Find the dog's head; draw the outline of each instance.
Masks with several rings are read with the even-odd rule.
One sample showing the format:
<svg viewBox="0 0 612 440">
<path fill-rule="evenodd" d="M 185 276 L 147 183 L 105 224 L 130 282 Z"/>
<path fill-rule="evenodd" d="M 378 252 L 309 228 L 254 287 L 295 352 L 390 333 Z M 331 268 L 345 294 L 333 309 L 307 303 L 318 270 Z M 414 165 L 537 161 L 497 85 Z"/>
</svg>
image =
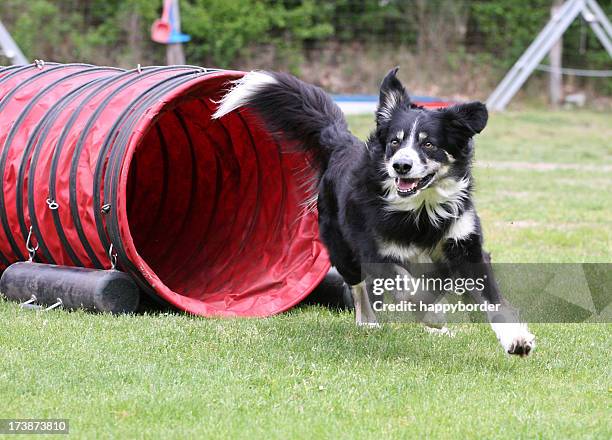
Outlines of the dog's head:
<svg viewBox="0 0 612 440">
<path fill-rule="evenodd" d="M 385 187 L 395 196 L 406 198 L 415 196 L 451 176 L 461 179 L 469 169 L 472 153 L 472 137 L 483 130 L 487 122 L 488 113 L 484 104 L 477 102 L 455 105 L 444 109 L 432 110 L 423 109 L 412 104 L 410 98 L 402 84 L 396 76 L 398 67 L 388 73 L 381 84 L 379 104 L 376 114 L 375 148 L 372 153 L 383 168 Z"/>
</svg>

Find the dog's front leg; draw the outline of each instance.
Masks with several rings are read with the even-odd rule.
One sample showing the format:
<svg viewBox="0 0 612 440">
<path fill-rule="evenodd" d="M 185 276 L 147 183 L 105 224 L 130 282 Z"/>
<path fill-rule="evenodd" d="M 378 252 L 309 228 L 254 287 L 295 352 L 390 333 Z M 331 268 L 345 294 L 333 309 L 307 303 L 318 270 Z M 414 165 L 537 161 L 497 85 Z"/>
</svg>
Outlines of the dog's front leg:
<svg viewBox="0 0 612 440">
<path fill-rule="evenodd" d="M 535 336 L 529 331 L 526 323 L 520 321 L 518 311 L 511 306 L 503 297 L 494 276 L 489 256 L 482 248 L 479 241 L 468 241 L 456 242 L 452 241 L 446 250 L 451 259 L 451 270 L 464 279 L 483 280 L 484 288 L 471 290 L 470 294 L 477 303 L 493 305 L 495 310 L 487 312 L 487 318 L 501 345 L 507 354 L 523 356 L 528 356 L 535 348 Z M 453 258 L 454 255 L 461 255 L 461 262 Z"/>
<path fill-rule="evenodd" d="M 501 295 L 489 262 L 487 261 L 475 266 L 481 268 L 475 275 L 482 277 L 486 280 L 485 285 L 485 289 L 479 292 L 478 291 L 472 292 L 472 297 L 479 303 L 486 303 L 496 305 L 496 311 L 487 311 L 487 318 L 501 345 L 508 354 L 523 356 L 527 356 L 532 352 L 535 347 L 535 336 L 529 331 L 526 323 L 521 322 L 518 311 L 507 302 Z"/>
<path fill-rule="evenodd" d="M 472 292 L 472 296 L 477 302 L 482 303 L 486 302 L 497 306 L 496 311 L 487 311 L 487 318 L 501 345 L 508 354 L 523 356 L 527 356 L 535 349 L 535 336 L 529 331 L 526 323 L 521 322 L 518 311 L 502 297 L 491 267 L 488 254 L 484 254 L 483 263 L 475 265 L 480 269 L 476 275 L 486 278 L 485 288 L 481 291 Z"/>
</svg>

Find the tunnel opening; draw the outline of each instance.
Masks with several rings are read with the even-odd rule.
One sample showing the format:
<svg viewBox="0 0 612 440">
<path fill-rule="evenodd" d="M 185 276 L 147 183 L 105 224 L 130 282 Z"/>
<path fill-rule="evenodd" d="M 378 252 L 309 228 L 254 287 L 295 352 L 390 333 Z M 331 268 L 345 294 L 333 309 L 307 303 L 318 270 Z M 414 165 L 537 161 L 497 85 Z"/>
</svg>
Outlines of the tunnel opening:
<svg viewBox="0 0 612 440">
<path fill-rule="evenodd" d="M 302 300 L 328 271 L 327 257 L 318 240 L 318 229 L 311 213 L 305 214 L 304 201 L 311 195 L 308 180 L 313 171 L 302 153 L 285 148 L 251 115 L 245 112 L 234 112 L 219 120 L 210 119 L 216 103 L 200 91 L 165 107 L 138 144 L 130 158 L 126 194 L 130 241 L 147 269 L 142 271 L 157 278 L 152 284 L 163 298 L 182 308 L 187 301 L 190 311 L 203 314 L 242 315 L 267 315 L 285 310 Z"/>
</svg>

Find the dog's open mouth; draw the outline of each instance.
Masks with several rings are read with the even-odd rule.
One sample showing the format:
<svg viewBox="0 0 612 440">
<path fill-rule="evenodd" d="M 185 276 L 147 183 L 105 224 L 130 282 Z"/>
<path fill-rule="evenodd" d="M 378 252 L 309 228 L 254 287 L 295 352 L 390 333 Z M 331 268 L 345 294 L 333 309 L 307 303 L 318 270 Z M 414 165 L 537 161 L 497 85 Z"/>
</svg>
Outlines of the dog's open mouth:
<svg viewBox="0 0 612 440">
<path fill-rule="evenodd" d="M 420 190 L 426 187 L 432 180 L 435 174 L 436 173 L 432 173 L 422 178 L 403 178 L 399 177 L 395 179 L 396 188 L 399 195 L 403 197 L 410 196 L 416 194 Z"/>
</svg>

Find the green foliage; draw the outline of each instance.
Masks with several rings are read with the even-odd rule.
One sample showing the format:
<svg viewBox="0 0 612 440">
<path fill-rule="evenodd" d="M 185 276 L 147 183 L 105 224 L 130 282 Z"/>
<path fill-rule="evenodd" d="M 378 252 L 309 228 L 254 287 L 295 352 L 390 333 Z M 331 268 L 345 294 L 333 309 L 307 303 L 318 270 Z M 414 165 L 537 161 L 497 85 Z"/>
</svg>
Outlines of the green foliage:
<svg viewBox="0 0 612 440">
<path fill-rule="evenodd" d="M 472 27 L 470 30 L 478 40 L 478 45 L 497 56 L 506 66 L 511 65 L 524 51 L 549 19 L 551 0 L 516 0 L 511 2 L 505 1 L 477 1 L 472 3 L 471 8 Z"/>
<path fill-rule="evenodd" d="M 218 65 L 226 66 L 247 47 L 255 45 L 268 44 L 279 45 L 290 43 L 299 49 L 302 43 L 308 40 L 319 39 L 331 36 L 334 30 L 330 23 L 324 22 L 325 14 L 329 7 L 319 7 L 314 0 L 306 0 L 300 3 L 292 2 L 293 6 L 286 5 L 281 2 L 250 0 L 237 1 L 217 0 L 195 0 L 182 3 L 184 31 L 192 36 L 194 42 L 186 47 L 187 54 L 190 59 L 201 60 Z"/>
<path fill-rule="evenodd" d="M 183 30 L 192 35 L 193 43 L 186 46 L 187 53 L 190 59 L 212 59 L 218 66 L 226 66 L 249 42 L 258 40 L 265 36 L 270 24 L 270 18 L 263 4 L 251 0 L 240 2 L 231 2 L 224 0 L 197 0 L 184 3 Z"/>
<path fill-rule="evenodd" d="M 188 63 L 226 67 L 238 64 L 245 54 L 255 58 L 263 46 L 274 51 L 275 60 L 286 68 L 305 60 L 310 50 L 330 43 L 353 44 L 375 43 L 383 51 L 391 52 L 403 47 L 411 52 L 446 60 L 455 67 L 465 62 L 467 58 L 488 60 L 498 74 L 505 70 L 518 58 L 549 19 L 552 0 L 339 0 L 332 2 L 325 0 L 181 0 L 183 30 L 193 38 L 185 47 Z M 151 23 L 161 15 L 162 0 L 3 0 L 0 4 L 0 16 L 28 57 L 68 61 L 80 60 L 101 64 L 133 65 L 137 63 L 164 63 L 164 46 L 151 42 L 149 36 Z M 586 24 L 576 21 L 564 36 L 564 62 L 567 66 L 600 69 L 610 69 L 610 58 Z M 612 80 L 597 80 L 603 92 L 612 92 Z M 600 4 L 608 14 L 612 14 L 612 1 L 600 0 Z"/>
<path fill-rule="evenodd" d="M 151 23 L 159 13 L 153 1 L 145 0 L 33 0 L 26 2 L 18 0 L 4 0 L 0 5 L 0 16 L 26 56 L 31 59 L 40 58 L 62 62 L 79 61 L 103 64 L 124 64 L 121 60 L 129 60 L 129 63 L 151 61 L 156 51 L 147 34 Z M 137 58 L 144 52 L 150 55 L 145 61 Z"/>
<path fill-rule="evenodd" d="M 74 28 L 79 15 L 73 13 L 62 14 L 58 6 L 48 0 L 33 0 L 27 4 L 27 9 L 15 17 L 16 19 L 13 28 L 14 37 L 26 55 L 42 53 L 55 52 L 57 47 L 61 46 L 63 41 L 77 39 L 78 33 Z M 2 5 L 2 9 L 18 8 L 19 1 L 10 0 Z"/>
</svg>

